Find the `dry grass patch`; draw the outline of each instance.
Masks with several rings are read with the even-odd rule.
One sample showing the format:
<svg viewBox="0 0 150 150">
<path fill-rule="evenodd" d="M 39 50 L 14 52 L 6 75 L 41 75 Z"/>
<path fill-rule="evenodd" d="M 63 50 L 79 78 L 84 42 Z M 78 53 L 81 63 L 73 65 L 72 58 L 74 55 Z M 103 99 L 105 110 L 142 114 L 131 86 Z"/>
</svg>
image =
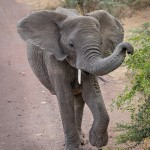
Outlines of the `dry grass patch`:
<svg viewBox="0 0 150 150">
<path fill-rule="evenodd" d="M 51 8 L 49 9 L 54 9 L 59 6 L 61 5 L 60 0 L 15 0 L 18 2 L 23 2 L 28 4 L 31 5 L 34 10 L 42 9 Z"/>
</svg>

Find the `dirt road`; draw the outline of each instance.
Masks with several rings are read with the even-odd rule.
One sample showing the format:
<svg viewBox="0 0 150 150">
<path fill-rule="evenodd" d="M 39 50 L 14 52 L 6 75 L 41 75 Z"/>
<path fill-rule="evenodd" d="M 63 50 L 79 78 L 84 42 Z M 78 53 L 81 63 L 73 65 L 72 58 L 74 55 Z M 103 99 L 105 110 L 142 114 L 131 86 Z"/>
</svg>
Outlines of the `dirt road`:
<svg viewBox="0 0 150 150">
<path fill-rule="evenodd" d="M 20 38 L 16 31 L 16 22 L 28 13 L 30 10 L 29 6 L 20 3 L 16 3 L 15 0 L 0 0 L 0 45 L 1 43 L 0 52 L 0 150 L 63 150 L 64 147 L 63 142 L 63 132 L 56 97 L 51 95 L 39 82 L 32 72 L 27 61 L 26 54 L 26 45 Z M 124 120 L 128 116 L 119 112 L 115 111 L 113 113 L 109 111 L 109 104 L 111 104 L 111 100 L 117 96 L 124 88 L 124 84 L 127 80 L 123 74 L 116 77 L 108 75 L 108 76 L 103 77 L 109 82 L 104 84 L 103 82 L 100 83 L 105 102 L 109 112 L 111 121 L 109 127 L 109 136 L 110 134 L 109 145 L 110 149 L 113 149 L 114 144 L 114 134 L 113 132 L 114 124 L 118 121 Z M 83 129 L 86 135 L 86 139 L 88 136 L 88 132 L 91 126 L 92 121 L 92 117 L 87 106 L 85 109 L 83 123 Z M 84 147 L 85 150 L 94 150 L 94 148 L 88 144 L 88 139 L 87 143 Z M 121 68 L 124 71 L 125 70 Z"/>
</svg>

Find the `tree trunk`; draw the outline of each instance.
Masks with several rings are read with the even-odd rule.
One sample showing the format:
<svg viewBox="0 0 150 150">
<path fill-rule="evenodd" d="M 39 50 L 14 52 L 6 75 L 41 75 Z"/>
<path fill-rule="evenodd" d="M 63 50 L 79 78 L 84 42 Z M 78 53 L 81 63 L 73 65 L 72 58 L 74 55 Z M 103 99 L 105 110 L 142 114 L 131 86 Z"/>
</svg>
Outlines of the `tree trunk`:
<svg viewBox="0 0 150 150">
<path fill-rule="evenodd" d="M 77 6 L 81 14 L 81 15 L 85 15 L 84 12 L 84 1 L 82 0 L 77 0 Z"/>
</svg>

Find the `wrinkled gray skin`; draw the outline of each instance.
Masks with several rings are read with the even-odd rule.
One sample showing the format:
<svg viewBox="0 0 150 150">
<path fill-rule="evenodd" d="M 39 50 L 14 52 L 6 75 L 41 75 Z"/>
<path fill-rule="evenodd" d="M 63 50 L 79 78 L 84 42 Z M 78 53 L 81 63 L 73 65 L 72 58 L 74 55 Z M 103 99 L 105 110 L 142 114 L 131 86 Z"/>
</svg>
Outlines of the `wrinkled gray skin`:
<svg viewBox="0 0 150 150">
<path fill-rule="evenodd" d="M 101 10 L 90 13 L 85 16 L 80 16 L 75 10 L 69 9 L 58 8 L 54 11 L 37 11 L 30 14 L 18 23 L 17 26 L 18 31 L 23 40 L 27 41 L 27 53 L 29 62 L 33 71 L 42 84 L 53 94 L 57 96 L 64 130 L 65 140 L 65 150 L 79 150 L 80 143 L 83 143 L 81 126 L 84 104 L 86 103 L 92 112 L 94 120 L 89 134 L 90 144 L 99 148 L 106 145 L 108 141 L 108 136 L 107 129 L 109 121 L 109 117 L 102 97 L 96 76 L 99 76 L 107 74 L 119 67 L 123 61 L 127 52 L 132 54 L 133 50 L 132 46 L 126 42 L 121 43 L 123 39 L 123 29 L 119 22 L 115 18 L 105 11 Z M 78 84 L 78 69 L 82 69 L 82 81 L 81 85 Z M 112 55 L 107 55 L 112 52 Z"/>
</svg>

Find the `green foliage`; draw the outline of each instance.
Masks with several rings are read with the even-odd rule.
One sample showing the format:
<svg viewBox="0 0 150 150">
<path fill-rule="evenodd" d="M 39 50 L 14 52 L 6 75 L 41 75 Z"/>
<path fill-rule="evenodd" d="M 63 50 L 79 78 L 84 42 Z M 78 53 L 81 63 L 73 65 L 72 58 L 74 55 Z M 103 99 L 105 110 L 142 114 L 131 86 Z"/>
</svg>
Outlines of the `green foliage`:
<svg viewBox="0 0 150 150">
<path fill-rule="evenodd" d="M 118 2 L 114 0 L 65 0 L 65 6 L 68 7 L 76 8 L 78 5 L 80 8 L 83 7 L 84 14 L 85 13 L 96 10 L 97 9 L 104 9 L 110 12 L 111 12 L 112 8 L 112 7 L 117 6 Z"/>
<path fill-rule="evenodd" d="M 85 14 L 92 11 L 102 9 L 107 11 L 114 16 L 118 18 L 125 17 L 131 17 L 134 12 L 134 9 L 137 9 L 145 7 L 150 6 L 150 1 L 148 0 L 65 0 L 65 4 L 64 2 L 63 5 L 65 7 L 69 7 L 78 9 L 80 13 L 84 15 Z M 63 2 L 63 0 L 59 0 L 61 1 Z"/>
<path fill-rule="evenodd" d="M 140 29 L 133 30 L 130 38 L 129 41 L 135 47 L 135 51 L 134 55 L 129 57 L 125 62 L 127 66 L 131 71 L 131 83 L 130 87 L 126 87 L 123 94 L 118 97 L 119 98 L 113 101 L 113 106 L 116 106 L 118 109 L 125 110 L 129 111 L 131 114 L 131 122 L 129 123 L 121 123 L 117 124 L 117 130 L 122 131 L 124 132 L 121 135 L 117 137 L 118 142 L 120 143 L 124 143 L 128 141 L 136 142 L 137 144 L 141 142 L 144 138 L 150 137 L 150 32 L 149 27 L 150 29 L 150 23 L 144 23 Z"/>
<path fill-rule="evenodd" d="M 65 0 L 64 7 L 69 7 L 78 9 L 81 14 L 83 15 L 87 13 L 95 10 L 97 5 L 100 1 L 101 0 Z"/>
<path fill-rule="evenodd" d="M 143 8 L 150 5 L 150 1 L 148 0 L 122 0 L 124 4 L 125 2 L 128 6 L 133 8 L 134 9 L 138 9 Z"/>
<path fill-rule="evenodd" d="M 76 6 L 77 4 L 77 0 L 65 0 L 65 4 L 67 7 L 71 7 L 71 8 Z"/>
</svg>

